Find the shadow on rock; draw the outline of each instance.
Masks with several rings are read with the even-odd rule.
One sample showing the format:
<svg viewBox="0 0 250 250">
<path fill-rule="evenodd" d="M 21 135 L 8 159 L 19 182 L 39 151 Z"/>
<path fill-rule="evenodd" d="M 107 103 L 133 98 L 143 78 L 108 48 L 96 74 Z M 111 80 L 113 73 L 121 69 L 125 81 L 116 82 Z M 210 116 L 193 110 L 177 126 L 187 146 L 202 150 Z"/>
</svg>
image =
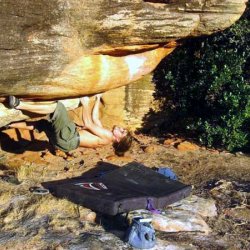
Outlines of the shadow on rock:
<svg viewBox="0 0 250 250">
<path fill-rule="evenodd" d="M 39 134 L 43 132 L 44 132 L 49 139 L 50 133 L 49 125 L 47 121 L 42 119 L 36 122 L 31 122 L 27 124 L 30 125 L 34 125 L 35 129 L 35 131 L 24 130 L 20 129 L 15 129 L 13 128 L 5 130 L 0 131 L 0 139 L 1 149 L 7 152 L 15 153 L 17 154 L 21 154 L 25 152 L 26 151 L 42 151 L 46 149 L 47 149 L 52 152 L 53 152 L 53 150 L 52 146 L 47 140 L 39 139 Z"/>
</svg>

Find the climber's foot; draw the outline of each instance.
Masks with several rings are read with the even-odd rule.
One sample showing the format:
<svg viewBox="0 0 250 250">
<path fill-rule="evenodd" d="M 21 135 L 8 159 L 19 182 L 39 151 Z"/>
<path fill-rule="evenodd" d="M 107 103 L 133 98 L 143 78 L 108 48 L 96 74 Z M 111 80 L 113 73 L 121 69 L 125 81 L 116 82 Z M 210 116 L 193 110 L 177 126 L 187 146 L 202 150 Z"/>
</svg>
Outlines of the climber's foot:
<svg viewBox="0 0 250 250">
<path fill-rule="evenodd" d="M 20 101 L 17 97 L 13 96 L 9 96 L 9 107 L 12 108 L 12 109 L 17 107 L 20 103 Z"/>
</svg>

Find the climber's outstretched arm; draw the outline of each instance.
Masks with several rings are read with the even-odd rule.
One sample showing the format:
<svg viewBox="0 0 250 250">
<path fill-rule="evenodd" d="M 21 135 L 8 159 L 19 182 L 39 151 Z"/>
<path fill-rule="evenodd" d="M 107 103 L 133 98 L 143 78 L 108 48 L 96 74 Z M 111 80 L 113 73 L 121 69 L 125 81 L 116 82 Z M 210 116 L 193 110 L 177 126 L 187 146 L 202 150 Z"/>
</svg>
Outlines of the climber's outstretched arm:
<svg viewBox="0 0 250 250">
<path fill-rule="evenodd" d="M 102 123 L 100 119 L 100 114 L 99 109 L 100 111 L 100 105 L 102 94 L 97 94 L 95 97 L 95 102 L 94 106 L 92 110 L 92 119 L 95 124 L 100 127 L 103 127 Z"/>
</svg>

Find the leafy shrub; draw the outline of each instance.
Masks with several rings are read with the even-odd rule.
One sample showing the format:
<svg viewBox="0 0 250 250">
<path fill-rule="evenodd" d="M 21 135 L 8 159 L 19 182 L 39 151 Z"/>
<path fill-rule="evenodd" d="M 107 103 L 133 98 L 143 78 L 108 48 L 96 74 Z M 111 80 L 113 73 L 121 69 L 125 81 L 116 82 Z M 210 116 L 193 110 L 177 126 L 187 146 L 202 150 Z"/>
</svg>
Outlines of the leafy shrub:
<svg viewBox="0 0 250 250">
<path fill-rule="evenodd" d="M 250 46 L 250 33 L 249 10 L 237 23 L 225 31 L 209 37 L 188 40 L 185 45 L 175 51 L 164 61 L 159 66 L 155 72 L 154 77 L 154 81 L 156 85 L 156 97 L 164 100 L 162 107 L 170 120 L 164 126 L 170 131 L 192 133 L 202 144 L 219 148 L 224 148 L 230 151 L 239 150 L 249 147 L 250 135 L 250 88 L 249 84 Z"/>
</svg>

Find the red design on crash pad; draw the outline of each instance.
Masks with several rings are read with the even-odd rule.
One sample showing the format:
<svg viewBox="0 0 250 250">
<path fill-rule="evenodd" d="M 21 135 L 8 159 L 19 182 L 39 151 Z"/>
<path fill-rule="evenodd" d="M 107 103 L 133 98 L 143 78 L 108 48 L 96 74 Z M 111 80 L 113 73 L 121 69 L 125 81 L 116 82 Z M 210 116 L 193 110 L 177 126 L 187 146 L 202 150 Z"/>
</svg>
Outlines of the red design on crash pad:
<svg viewBox="0 0 250 250">
<path fill-rule="evenodd" d="M 76 183 L 75 185 L 79 186 L 86 189 L 93 190 L 97 191 L 105 189 L 108 189 L 103 183 L 99 182 L 85 182 L 83 183 Z"/>
</svg>

